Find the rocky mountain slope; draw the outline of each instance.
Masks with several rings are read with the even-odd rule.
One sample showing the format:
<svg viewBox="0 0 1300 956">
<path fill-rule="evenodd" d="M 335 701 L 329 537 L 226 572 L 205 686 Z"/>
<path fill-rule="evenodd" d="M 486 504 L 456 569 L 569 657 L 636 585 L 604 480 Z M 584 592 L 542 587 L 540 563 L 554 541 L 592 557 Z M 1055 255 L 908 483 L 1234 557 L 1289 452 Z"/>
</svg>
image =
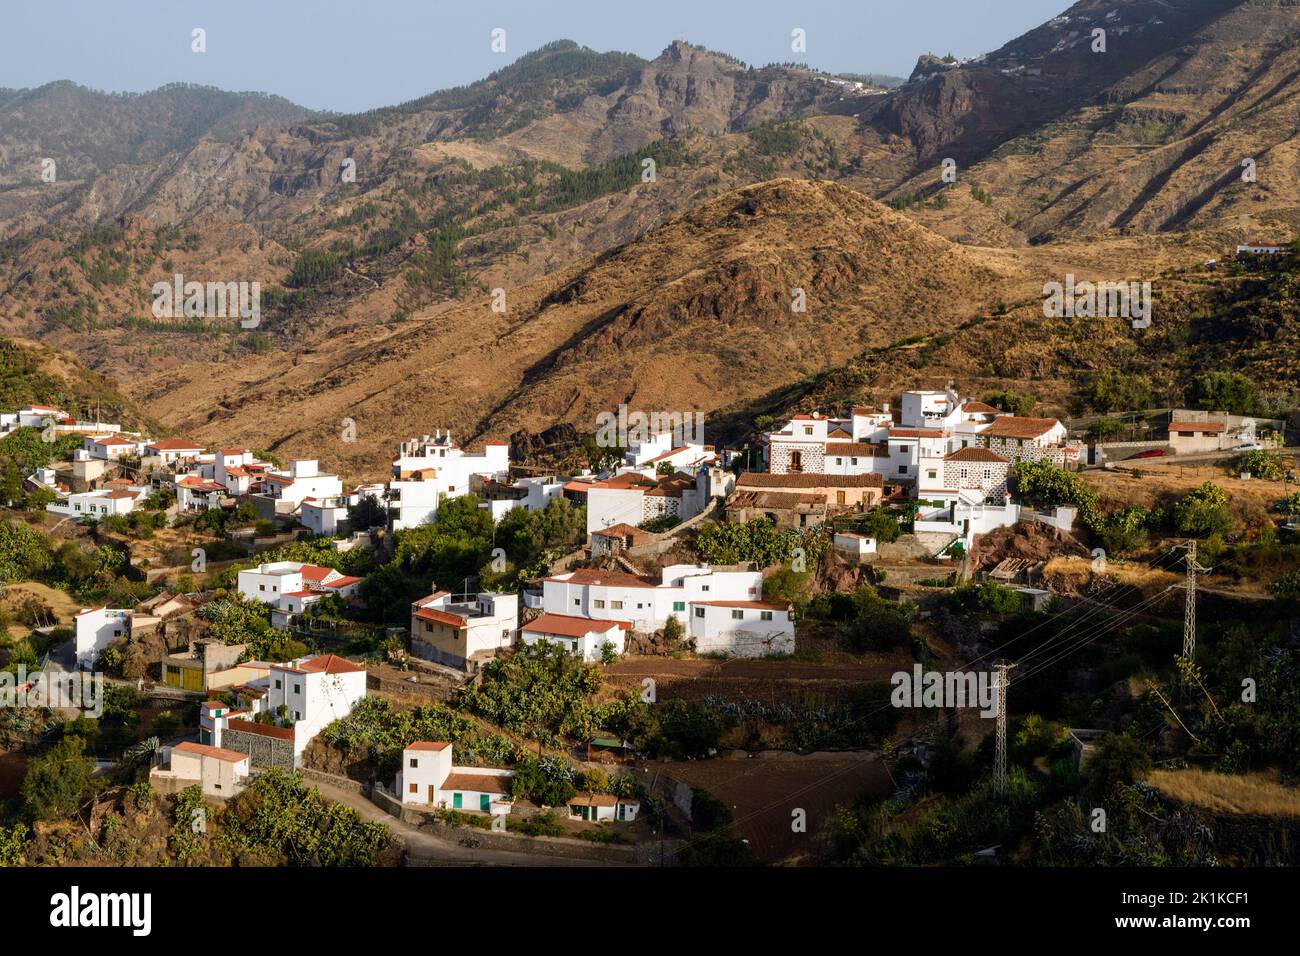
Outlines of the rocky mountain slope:
<svg viewBox="0 0 1300 956">
<path fill-rule="evenodd" d="M 1079 363 L 1118 363 L 1145 346 L 1110 326 L 1088 339 L 1114 348 L 1081 354 L 1039 320 L 1042 283 L 1063 278 L 1158 279 L 1184 273 L 1252 235 L 1289 240 L 1300 217 L 1295 145 L 1300 7 L 1276 0 L 1086 0 L 990 54 L 960 64 L 924 56 L 909 83 L 886 92 L 792 66 L 754 68 L 680 41 L 651 61 L 554 42 L 474 84 L 357 116 L 311 114 L 276 99 L 179 88 L 105 101 L 67 84 L 0 95 L 0 312 L 5 330 L 76 352 L 88 365 L 120 374 L 158 416 L 199 436 L 302 451 L 353 416 L 360 440 L 336 453 L 359 467 L 400 434 L 451 425 L 463 436 L 501 438 L 562 423 L 585 428 L 595 411 L 620 402 L 710 412 L 724 425 L 794 401 L 854 356 L 887 354 L 906 376 L 1040 379 L 1045 394 L 1068 394 Z M 186 280 L 259 282 L 264 294 L 258 329 L 204 319 L 156 320 L 150 311 L 154 283 Z M 67 152 L 58 184 L 33 182 L 29 167 L 52 144 Z M 1232 363 L 1250 350 L 1237 340 L 1212 354 Z M 940 161 L 957 161 L 957 183 L 940 183 Z M 788 311 L 794 288 L 806 291 L 808 312 Z M 128 146 L 108 141 L 123 128 L 137 131 Z M 1105 30 L 1105 52 L 1094 51 L 1094 30 Z M 885 387 L 875 372 L 851 380 Z M 499 289 L 508 309 L 490 309 Z"/>
<path fill-rule="evenodd" d="M 439 423 L 467 440 L 504 437 L 566 421 L 589 435 L 598 412 L 622 403 L 647 410 L 708 411 L 735 400 L 756 400 L 773 389 L 789 386 L 870 345 L 883 345 L 899 335 L 952 327 L 997 294 L 1006 273 L 875 202 L 833 183 L 778 180 L 726 193 L 602 256 L 508 292 L 506 312 L 493 312 L 490 296 L 446 306 L 377 333 L 370 328 L 341 333 L 324 347 L 302 349 L 288 358 L 263 353 L 224 365 L 219 380 L 202 368 L 186 367 L 150 379 L 141 398 L 192 437 L 251 443 L 292 452 L 317 448 L 325 458 L 358 468 L 383 462 L 396 439 Z M 355 443 L 342 444 L 339 423 L 345 416 L 357 422 Z M 804 312 L 791 308 L 802 288 Z"/>
</svg>

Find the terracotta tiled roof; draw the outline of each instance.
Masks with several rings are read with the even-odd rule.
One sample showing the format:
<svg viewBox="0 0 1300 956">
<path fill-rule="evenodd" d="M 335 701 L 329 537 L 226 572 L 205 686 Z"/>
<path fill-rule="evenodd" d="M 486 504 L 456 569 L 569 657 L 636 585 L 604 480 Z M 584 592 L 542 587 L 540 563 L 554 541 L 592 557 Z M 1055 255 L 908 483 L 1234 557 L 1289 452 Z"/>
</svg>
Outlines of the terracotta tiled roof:
<svg viewBox="0 0 1300 956">
<path fill-rule="evenodd" d="M 1025 439 L 1036 438 L 1045 434 L 1060 423 L 1054 418 L 1038 418 L 1004 415 L 996 418 L 980 432 L 981 436 Z"/>
<path fill-rule="evenodd" d="M 649 532 L 626 523 L 620 523 L 592 532 L 592 536 L 613 537 L 622 537 L 631 536 L 635 539 L 652 537 L 653 535 Z"/>
<path fill-rule="evenodd" d="M 616 626 L 625 630 L 632 630 L 631 622 L 612 620 L 599 620 L 583 617 L 544 613 L 526 625 L 522 625 L 520 630 L 524 631 L 573 637 L 581 637 L 591 632 L 604 633 Z"/>
<path fill-rule="evenodd" d="M 942 429 L 920 428 L 890 428 L 888 433 L 890 438 L 914 438 L 941 437 L 945 434 Z"/>
<path fill-rule="evenodd" d="M 989 449 L 978 446 L 969 446 L 945 456 L 944 461 L 1002 463 L 1008 463 L 1009 459 L 994 452 Z"/>
<path fill-rule="evenodd" d="M 1224 422 L 1195 422 L 1181 421 L 1179 422 L 1171 422 L 1167 428 L 1170 433 L 1186 434 L 1199 433 L 1222 433 L 1226 427 Z"/>
<path fill-rule="evenodd" d="M 432 608 L 421 608 L 413 613 L 415 618 L 444 624 L 453 627 L 460 628 L 466 626 L 466 618 L 458 615 Z"/>
<path fill-rule="evenodd" d="M 185 741 L 173 747 L 173 752 L 191 753 L 233 763 L 241 762 L 248 759 L 248 755 L 240 752 L 191 741 Z"/>
<path fill-rule="evenodd" d="M 191 442 L 178 438 L 172 438 L 150 443 L 147 447 L 159 450 L 194 450 L 201 451 L 203 447 Z"/>
<path fill-rule="evenodd" d="M 740 490 L 732 493 L 726 500 L 726 506 L 730 508 L 765 508 L 779 510 L 792 510 L 800 505 L 817 506 L 825 506 L 826 500 L 822 495 L 793 492 Z"/>
<path fill-rule="evenodd" d="M 303 663 L 300 668 L 303 672 L 312 673 L 322 673 L 331 674 L 357 672 L 364 672 L 365 668 L 334 654 L 325 654 L 313 658 Z"/>
<path fill-rule="evenodd" d="M 737 488 L 785 489 L 814 488 L 883 488 L 883 476 L 879 474 L 847 475 L 832 475 L 801 473 L 777 474 L 758 472 L 746 472 L 738 476 Z"/>
<path fill-rule="evenodd" d="M 553 576 L 544 580 L 559 581 L 575 585 L 652 588 L 659 586 L 660 582 L 653 578 L 640 576 L 624 572 L 611 572 L 594 569 L 577 569 L 564 576 Z"/>
<path fill-rule="evenodd" d="M 438 789 L 443 790 L 509 794 L 510 790 L 510 777 L 486 774 L 470 773 L 451 773 L 443 782 Z"/>
<path fill-rule="evenodd" d="M 867 442 L 840 442 L 838 443 L 827 443 L 825 454 L 835 456 L 888 457 L 888 450 L 878 445 Z"/>
<path fill-rule="evenodd" d="M 613 807 L 618 803 L 617 798 L 609 794 L 598 794 L 590 793 L 575 796 L 568 801 L 568 806 L 580 806 Z"/>
<path fill-rule="evenodd" d="M 292 741 L 295 737 L 295 730 L 291 727 L 280 727 L 268 724 L 262 724 L 252 721 L 237 719 L 228 720 L 227 729 L 231 731 L 241 731 L 278 739 Z"/>
<path fill-rule="evenodd" d="M 451 746 L 449 742 L 415 741 L 404 749 L 410 750 L 439 752 Z"/>
</svg>

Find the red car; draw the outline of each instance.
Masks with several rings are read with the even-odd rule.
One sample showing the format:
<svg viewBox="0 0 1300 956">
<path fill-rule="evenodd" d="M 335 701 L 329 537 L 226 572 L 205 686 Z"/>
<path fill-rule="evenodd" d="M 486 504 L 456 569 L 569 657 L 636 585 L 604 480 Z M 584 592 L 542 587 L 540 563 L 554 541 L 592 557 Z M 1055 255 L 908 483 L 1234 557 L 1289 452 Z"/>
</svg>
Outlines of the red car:
<svg viewBox="0 0 1300 956">
<path fill-rule="evenodd" d="M 1151 449 L 1132 455 L 1128 460 L 1153 458 L 1160 457 L 1164 457 L 1168 455 L 1167 451 L 1163 449 Z"/>
</svg>

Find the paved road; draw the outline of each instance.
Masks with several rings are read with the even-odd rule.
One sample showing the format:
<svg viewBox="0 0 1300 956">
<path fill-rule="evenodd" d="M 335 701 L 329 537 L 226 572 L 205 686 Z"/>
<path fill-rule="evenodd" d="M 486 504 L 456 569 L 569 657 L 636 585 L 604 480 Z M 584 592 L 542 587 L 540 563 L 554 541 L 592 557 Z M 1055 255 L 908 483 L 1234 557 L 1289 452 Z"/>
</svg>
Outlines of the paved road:
<svg viewBox="0 0 1300 956">
<path fill-rule="evenodd" d="M 409 865 L 428 866 L 458 866 L 585 867 L 621 866 L 628 864 L 574 859 L 492 849 L 463 847 L 456 842 L 435 836 L 388 814 L 363 795 L 316 780 L 307 780 L 309 785 L 318 789 L 325 798 L 352 807 L 366 819 L 383 822 L 406 847 Z"/>
</svg>

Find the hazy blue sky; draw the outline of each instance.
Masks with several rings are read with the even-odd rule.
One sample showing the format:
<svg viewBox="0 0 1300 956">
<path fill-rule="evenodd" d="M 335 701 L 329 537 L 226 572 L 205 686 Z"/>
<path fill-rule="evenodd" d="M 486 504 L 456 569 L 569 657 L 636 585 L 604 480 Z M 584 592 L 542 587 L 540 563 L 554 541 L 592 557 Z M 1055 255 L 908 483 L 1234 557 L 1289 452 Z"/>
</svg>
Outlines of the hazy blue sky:
<svg viewBox="0 0 1300 956">
<path fill-rule="evenodd" d="M 598 50 L 620 50 L 651 58 L 678 37 L 732 54 L 753 65 L 798 59 L 789 49 L 792 28 L 806 30 L 808 65 L 831 71 L 908 74 L 921 52 L 969 56 L 988 51 L 1069 7 L 1069 0 L 626 0 L 6 0 L 0 7 L 0 87 L 30 87 L 65 78 L 98 89 L 138 92 L 176 81 L 277 93 L 310 108 L 354 111 L 397 102 L 476 80 L 545 42 L 566 37 Z M 199 26 L 207 31 L 207 53 L 191 53 L 191 30 Z M 507 30 L 505 55 L 490 50 L 490 33 L 495 26 Z"/>
</svg>

